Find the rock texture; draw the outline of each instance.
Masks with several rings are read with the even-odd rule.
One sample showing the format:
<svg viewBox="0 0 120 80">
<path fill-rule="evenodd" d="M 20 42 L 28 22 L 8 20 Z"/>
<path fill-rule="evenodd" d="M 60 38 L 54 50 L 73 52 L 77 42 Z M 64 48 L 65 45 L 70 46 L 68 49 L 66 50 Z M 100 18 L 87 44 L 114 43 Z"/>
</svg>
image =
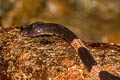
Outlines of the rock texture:
<svg viewBox="0 0 120 80">
<path fill-rule="evenodd" d="M 66 41 L 59 37 L 52 35 L 54 36 L 48 36 L 28 37 L 24 37 L 19 35 L 21 34 L 19 28 L 10 28 L 2 29 L 1 27 L 0 32 L 0 45 L 1 43 L 0 50 L 0 80 L 97 80 L 92 76 L 91 76 L 81 61 L 81 60 L 78 55 L 75 51 Z M 120 44 L 108 43 L 97 43 L 87 42 L 85 43 L 92 55 L 99 65 L 101 65 L 104 70 L 108 72 L 101 72 L 100 74 L 101 80 L 119 80 L 120 74 Z M 107 75 L 107 77 L 102 75 L 102 77 L 101 74 Z"/>
</svg>

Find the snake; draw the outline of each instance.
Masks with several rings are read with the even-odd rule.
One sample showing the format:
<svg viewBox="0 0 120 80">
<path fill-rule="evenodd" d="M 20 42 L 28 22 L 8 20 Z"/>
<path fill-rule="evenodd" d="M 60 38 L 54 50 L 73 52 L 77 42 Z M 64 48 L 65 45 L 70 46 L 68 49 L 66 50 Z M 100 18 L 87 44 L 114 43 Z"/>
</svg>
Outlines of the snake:
<svg viewBox="0 0 120 80">
<path fill-rule="evenodd" d="M 35 22 L 34 23 L 27 25 L 25 26 L 27 27 L 20 27 L 20 34 L 21 32 L 20 39 L 23 36 L 31 37 L 35 37 L 45 35 L 52 35 L 56 34 L 55 35 L 60 37 L 67 41 L 76 51 L 77 54 L 78 52 L 78 55 L 82 61 L 84 65 L 90 73 L 90 70 L 92 74 L 91 74 L 96 80 L 100 80 L 102 79 L 101 76 L 102 74 L 102 76 L 110 73 L 103 71 L 101 71 L 100 67 L 102 66 L 97 66 L 96 67 L 97 63 L 87 48 L 86 45 L 85 41 L 83 41 L 76 36 L 71 30 L 64 26 L 59 24 L 53 23 L 36 22 Z M 120 79 L 120 78 L 113 75 L 110 75 L 116 78 L 118 80 Z M 4 45 L 5 44 L 1 44 L 0 47 L 0 51 Z M 98 72 L 96 73 L 94 75 L 94 72 Z M 95 69 L 97 70 L 94 71 L 94 69 Z M 93 71 L 93 74 L 92 72 Z"/>
<path fill-rule="evenodd" d="M 31 24 L 24 27 L 22 27 L 20 28 L 21 34 L 22 36 L 33 37 L 44 35 L 53 35 L 53 34 L 57 36 L 59 36 L 68 42 L 76 51 L 80 57 L 83 63 L 89 72 L 91 70 L 92 66 L 93 66 L 97 63 L 96 62 L 88 50 L 86 46 L 83 41 L 78 38 L 71 30 L 64 26 L 59 24 L 53 23 L 36 22 L 35 22 Z"/>
</svg>

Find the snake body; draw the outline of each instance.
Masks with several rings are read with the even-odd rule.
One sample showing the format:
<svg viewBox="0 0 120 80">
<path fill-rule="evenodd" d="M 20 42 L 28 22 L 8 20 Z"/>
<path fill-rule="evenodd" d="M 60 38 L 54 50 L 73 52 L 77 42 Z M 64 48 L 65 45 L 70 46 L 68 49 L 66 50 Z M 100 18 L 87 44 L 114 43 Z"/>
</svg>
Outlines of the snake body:
<svg viewBox="0 0 120 80">
<path fill-rule="evenodd" d="M 66 40 L 67 42 L 71 44 L 71 45 L 76 51 L 79 55 L 82 61 L 89 71 L 91 71 L 89 70 L 93 67 L 92 66 L 96 64 L 95 60 L 93 59 L 90 53 L 87 49 L 85 45 L 82 40 L 78 39 L 78 38 L 72 31 L 65 27 L 59 24 L 53 23 L 46 23 L 40 22 L 37 22 L 33 23 L 25 27 L 22 27 L 21 29 L 21 33 L 24 37 L 25 36 L 33 37 L 43 35 L 49 34 L 48 35 L 50 34 L 54 34 L 59 36 Z"/>
<path fill-rule="evenodd" d="M 26 27 L 22 29 L 21 30 L 23 35 L 26 36 L 31 36 L 31 37 L 43 35 L 49 34 L 47 35 L 52 34 L 58 35 L 63 38 L 68 42 L 71 43 L 74 39 L 78 39 L 78 37 L 71 31 L 65 27 L 59 24 L 54 24 L 56 23 L 52 24 L 54 23 L 48 23 L 36 22 L 32 24 L 27 26 L 28 27 Z"/>
</svg>

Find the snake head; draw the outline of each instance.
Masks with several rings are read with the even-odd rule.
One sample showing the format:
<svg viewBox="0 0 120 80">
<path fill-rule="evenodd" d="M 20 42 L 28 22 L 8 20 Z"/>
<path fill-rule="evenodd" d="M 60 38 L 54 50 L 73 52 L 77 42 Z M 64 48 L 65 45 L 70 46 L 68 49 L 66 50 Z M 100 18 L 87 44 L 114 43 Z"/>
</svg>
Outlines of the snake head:
<svg viewBox="0 0 120 80">
<path fill-rule="evenodd" d="M 41 29 L 41 25 L 44 23 L 41 22 L 35 22 L 31 24 L 24 27 L 22 27 L 20 28 L 21 34 L 21 35 L 26 36 L 31 36 L 31 37 L 39 35 L 43 33 L 43 29 Z"/>
<path fill-rule="evenodd" d="M 21 35 L 26 36 L 29 34 L 29 29 L 26 27 L 22 27 L 20 28 L 21 34 Z"/>
</svg>

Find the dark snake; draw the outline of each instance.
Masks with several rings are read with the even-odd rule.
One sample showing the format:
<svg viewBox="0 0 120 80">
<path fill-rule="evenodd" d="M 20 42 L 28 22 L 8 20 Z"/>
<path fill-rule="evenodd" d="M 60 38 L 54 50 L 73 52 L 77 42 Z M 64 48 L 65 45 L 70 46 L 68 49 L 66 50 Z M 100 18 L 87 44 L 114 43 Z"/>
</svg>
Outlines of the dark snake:
<svg viewBox="0 0 120 80">
<path fill-rule="evenodd" d="M 21 35 L 24 36 L 33 37 L 43 35 L 47 35 L 45 34 L 49 35 L 54 34 L 59 36 L 65 40 L 75 49 L 83 63 L 89 72 L 91 72 L 91 75 L 97 80 L 104 80 L 108 79 L 105 77 L 109 75 L 115 77 L 115 80 L 120 80 L 120 78 L 110 74 L 110 73 L 101 70 L 101 65 L 97 64 L 97 63 L 92 56 L 88 50 L 86 46 L 84 41 L 80 40 L 72 31 L 62 25 L 54 23 L 46 23 L 40 22 L 36 22 L 34 23 L 33 23 L 29 25 L 25 26 L 27 27 L 22 27 L 20 28 L 21 32 Z M 97 73 L 94 73 L 95 72 Z"/>
</svg>

